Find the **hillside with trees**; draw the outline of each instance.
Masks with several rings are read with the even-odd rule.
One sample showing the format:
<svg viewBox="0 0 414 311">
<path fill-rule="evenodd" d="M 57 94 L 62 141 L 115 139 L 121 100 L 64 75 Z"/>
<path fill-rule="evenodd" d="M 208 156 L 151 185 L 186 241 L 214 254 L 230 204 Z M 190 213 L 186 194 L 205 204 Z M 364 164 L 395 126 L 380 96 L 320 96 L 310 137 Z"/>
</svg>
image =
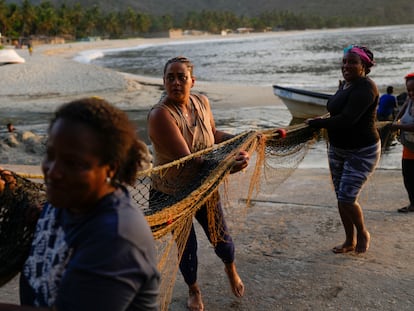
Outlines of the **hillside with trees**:
<svg viewBox="0 0 414 311">
<path fill-rule="evenodd" d="M 79 4 L 83 7 L 88 8 L 98 6 L 102 12 L 124 11 L 129 8 L 142 13 L 153 15 L 171 15 L 173 18 L 186 16 L 189 12 L 213 11 L 230 12 L 238 16 L 255 17 L 265 12 L 278 11 L 287 11 L 299 14 L 326 17 L 345 17 L 361 19 L 366 19 L 367 22 L 385 23 L 387 24 L 410 23 L 414 22 L 414 8 L 412 4 L 412 0 L 369 0 L 364 1 L 356 0 L 350 0 L 346 1 L 340 0 L 263 0 L 184 0 L 176 1 L 154 0 L 102 0 L 98 1 L 94 0 L 49 0 L 53 5 L 58 7 L 64 4 L 71 6 Z M 24 0 L 7 0 L 6 3 L 22 4 Z M 39 5 L 44 0 L 34 0 L 29 2 L 33 5 Z"/>
<path fill-rule="evenodd" d="M 288 29 L 325 28 L 370 26 L 414 23 L 414 7 L 411 0 L 369 0 L 365 1 L 355 0 L 342 1 L 334 0 L 223 0 L 184 0 L 176 1 L 154 0 L 102 0 L 98 1 L 88 0 L 38 0 L 34 1 L 24 0 L 0 0 L 0 33 L 10 37 L 21 37 L 33 35 L 56 36 L 66 36 L 75 39 L 91 36 L 102 36 L 110 38 L 141 36 L 145 34 L 166 31 L 171 28 L 192 29 L 218 34 L 222 29 L 233 29 L 245 27 L 258 31 L 273 29 Z"/>
</svg>

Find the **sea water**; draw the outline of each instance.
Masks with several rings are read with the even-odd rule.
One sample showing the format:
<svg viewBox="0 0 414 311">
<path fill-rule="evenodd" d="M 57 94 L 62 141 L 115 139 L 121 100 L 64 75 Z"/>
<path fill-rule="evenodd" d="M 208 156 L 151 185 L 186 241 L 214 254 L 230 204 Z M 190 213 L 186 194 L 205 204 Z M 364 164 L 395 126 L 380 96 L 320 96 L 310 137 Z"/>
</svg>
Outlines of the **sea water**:
<svg viewBox="0 0 414 311">
<path fill-rule="evenodd" d="M 145 76 L 162 77 L 163 66 L 169 58 L 180 55 L 188 56 L 195 65 L 195 75 L 198 80 L 229 83 L 271 86 L 275 84 L 325 92 L 334 92 L 338 84 L 338 80 L 342 78 L 340 70 L 343 49 L 350 44 L 365 45 L 373 51 L 376 63 L 370 75 L 383 93 L 387 85 L 393 85 L 397 90 L 403 88 L 405 74 L 414 70 L 414 25 L 400 25 L 396 26 L 344 29 L 332 29 L 265 33 L 246 37 L 240 36 L 223 37 L 215 40 L 178 41 L 166 44 L 147 45 L 125 50 L 113 50 L 91 55 L 87 61 L 116 70 Z"/>
<path fill-rule="evenodd" d="M 350 44 L 365 45 L 373 51 L 376 64 L 372 69 L 370 75 L 383 93 L 388 85 L 393 85 L 397 93 L 404 91 L 404 74 L 414 71 L 414 25 L 400 25 L 394 26 L 345 29 L 331 29 L 267 33 L 244 37 L 231 36 L 210 40 L 182 41 L 165 44 L 147 45 L 125 50 L 113 50 L 102 53 L 97 58 L 92 57 L 87 60 L 101 66 L 128 73 L 161 78 L 164 63 L 171 57 L 184 55 L 191 59 L 195 66 L 194 74 L 198 80 L 225 83 L 267 86 L 271 88 L 273 84 L 329 93 L 335 92 L 338 82 L 342 78 L 340 70 L 343 49 Z M 288 126 L 291 118 L 286 108 L 271 106 L 239 108 L 216 108 L 214 112 L 218 128 L 232 132 L 241 132 L 245 130 Z M 327 167 L 325 142 L 316 142 L 301 165 L 308 167 Z M 395 141 L 381 157 L 380 168 L 400 168 L 401 145 Z"/>
</svg>

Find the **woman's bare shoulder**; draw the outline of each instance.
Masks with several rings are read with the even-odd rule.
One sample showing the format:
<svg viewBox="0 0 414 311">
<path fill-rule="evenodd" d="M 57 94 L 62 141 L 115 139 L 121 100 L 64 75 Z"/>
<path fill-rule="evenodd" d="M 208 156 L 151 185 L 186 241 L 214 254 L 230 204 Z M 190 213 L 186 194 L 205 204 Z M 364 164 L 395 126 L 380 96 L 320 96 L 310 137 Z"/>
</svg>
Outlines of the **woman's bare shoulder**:
<svg viewBox="0 0 414 311">
<path fill-rule="evenodd" d="M 171 114 L 170 109 L 164 104 L 160 103 L 158 104 L 153 106 L 149 112 L 148 115 L 148 120 L 155 119 L 162 119 L 166 118 L 171 117 Z"/>
</svg>

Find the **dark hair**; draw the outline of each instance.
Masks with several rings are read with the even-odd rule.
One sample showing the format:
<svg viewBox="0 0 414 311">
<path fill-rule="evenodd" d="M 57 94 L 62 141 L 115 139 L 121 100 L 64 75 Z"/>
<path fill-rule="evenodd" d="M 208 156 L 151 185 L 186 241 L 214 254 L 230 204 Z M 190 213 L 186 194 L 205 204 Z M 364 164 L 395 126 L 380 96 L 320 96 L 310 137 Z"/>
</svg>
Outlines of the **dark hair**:
<svg viewBox="0 0 414 311">
<path fill-rule="evenodd" d="M 130 121 L 126 113 L 113 106 L 106 101 L 97 97 L 91 97 L 73 101 L 63 105 L 56 111 L 49 127 L 49 131 L 58 119 L 63 119 L 84 124 L 97 133 L 101 150 L 97 150 L 97 154 L 101 159 L 101 164 L 112 164 L 118 168 L 113 179 L 117 182 L 133 185 L 135 183 L 137 171 L 142 169 L 149 159 L 148 150 L 145 144 L 138 138 L 135 127 Z"/>
<path fill-rule="evenodd" d="M 13 132 L 15 129 L 12 123 L 7 123 L 7 126 L 6 124 L 8 132 Z"/>
<path fill-rule="evenodd" d="M 364 46 L 357 46 L 361 49 L 364 50 L 367 55 L 373 63 L 369 65 L 372 66 L 374 63 L 374 55 L 372 51 L 368 48 Z"/>
<path fill-rule="evenodd" d="M 191 75 L 193 75 L 193 70 L 194 66 L 193 64 L 187 57 L 183 56 L 179 56 L 172 58 L 167 61 L 164 67 L 163 73 L 165 74 L 169 65 L 173 63 L 181 63 L 185 64 L 190 72 Z"/>
<path fill-rule="evenodd" d="M 386 91 L 388 94 L 392 94 L 394 89 L 393 86 L 388 86 L 386 90 Z"/>
<path fill-rule="evenodd" d="M 362 60 L 362 62 L 364 65 L 365 70 L 365 74 L 369 74 L 371 71 L 370 67 L 374 66 L 374 57 L 373 52 L 366 47 L 364 46 L 357 46 L 362 50 L 363 50 L 370 60 L 369 62 Z"/>
</svg>

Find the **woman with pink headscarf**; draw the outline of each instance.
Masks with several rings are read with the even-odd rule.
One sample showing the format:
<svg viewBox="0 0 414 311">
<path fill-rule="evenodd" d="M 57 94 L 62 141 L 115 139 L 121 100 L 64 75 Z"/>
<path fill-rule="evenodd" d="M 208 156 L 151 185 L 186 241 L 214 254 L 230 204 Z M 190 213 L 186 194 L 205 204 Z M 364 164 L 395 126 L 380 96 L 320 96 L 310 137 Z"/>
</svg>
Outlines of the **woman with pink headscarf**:
<svg viewBox="0 0 414 311">
<path fill-rule="evenodd" d="M 329 166 L 336 195 L 339 212 L 346 236 L 345 242 L 332 249 L 334 253 L 344 253 L 354 251 L 361 254 L 368 250 L 370 242 L 370 235 L 365 225 L 362 209 L 358 201 L 358 197 L 364 184 L 375 169 L 379 161 L 381 146 L 379 135 L 375 124 L 379 93 L 376 84 L 367 76 L 374 63 L 373 54 L 367 47 L 352 45 L 344 49 L 344 54 L 342 60 L 342 73 L 344 80 L 337 91 L 327 102 L 327 106 L 330 116 L 326 118 L 321 117 L 305 120 L 310 127 L 327 129 L 329 142 L 328 151 Z"/>
</svg>

